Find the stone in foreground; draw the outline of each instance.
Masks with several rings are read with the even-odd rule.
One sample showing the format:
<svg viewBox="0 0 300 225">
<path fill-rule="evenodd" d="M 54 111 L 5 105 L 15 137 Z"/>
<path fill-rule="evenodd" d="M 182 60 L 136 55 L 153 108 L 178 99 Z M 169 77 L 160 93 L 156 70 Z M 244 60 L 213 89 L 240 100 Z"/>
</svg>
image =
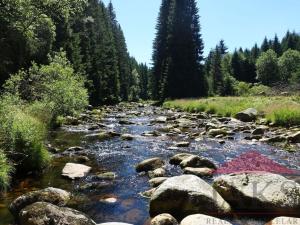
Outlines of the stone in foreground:
<svg viewBox="0 0 300 225">
<path fill-rule="evenodd" d="M 274 219 L 267 223 L 266 225 L 300 225 L 300 218 L 288 217 L 278 217 Z"/>
<path fill-rule="evenodd" d="M 43 202 L 37 202 L 31 205 L 30 205 L 25 208 L 20 212 L 19 217 L 20 225 L 43 225 L 52 224 L 59 225 L 57 224 L 70 225 L 96 225 L 94 221 L 89 218 L 84 214 L 76 210 L 70 208 L 60 207 L 54 205 L 49 203 Z"/>
<path fill-rule="evenodd" d="M 62 176 L 67 177 L 71 179 L 81 178 L 86 176 L 91 170 L 91 167 L 82 164 L 68 163 L 67 163 L 63 169 L 62 172 Z"/>
<path fill-rule="evenodd" d="M 150 186 L 153 187 L 158 187 L 160 185 L 168 179 L 167 177 L 158 177 L 154 178 L 150 180 L 149 181 Z"/>
<path fill-rule="evenodd" d="M 235 117 L 237 119 L 244 122 L 250 122 L 256 120 L 258 113 L 259 112 L 255 109 L 253 108 L 249 108 L 245 110 L 236 114 Z"/>
<path fill-rule="evenodd" d="M 188 216 L 181 221 L 180 225 L 210 225 L 217 224 L 228 225 L 232 225 L 232 224 L 224 220 L 223 220 L 213 217 L 201 214 L 196 214 Z"/>
<path fill-rule="evenodd" d="M 238 210 L 247 210 L 248 213 L 256 214 L 257 213 L 270 213 L 280 215 L 291 215 L 293 214 L 298 215 L 300 210 L 300 184 L 287 179 L 280 175 L 269 173 L 241 173 L 239 174 L 232 174 L 220 176 L 214 181 L 213 186 L 225 200 Z"/>
<path fill-rule="evenodd" d="M 212 214 L 218 214 L 222 215 L 231 213 L 231 209 L 229 205 L 210 185 L 200 178 L 196 176 L 192 175 L 183 175 L 170 178 L 160 185 L 153 194 L 150 201 L 150 215 L 155 216 L 162 213 L 169 213 L 174 216 L 178 219 L 182 219 L 186 216 L 197 213 Z"/>
<path fill-rule="evenodd" d="M 139 172 L 145 172 L 152 171 L 161 167 L 164 165 L 164 161 L 162 159 L 155 157 L 157 158 L 151 158 L 143 161 L 136 165 L 136 171 Z"/>
<path fill-rule="evenodd" d="M 178 223 L 176 219 L 171 215 L 166 213 L 162 214 L 161 214 L 152 219 L 150 225 L 178 225 Z"/>
<path fill-rule="evenodd" d="M 30 192 L 19 197 L 12 202 L 9 207 L 10 212 L 16 217 L 17 217 L 20 211 L 27 206 L 32 204 L 36 202 L 46 202 L 54 204 L 60 206 L 65 206 L 70 199 L 71 195 L 69 192 L 59 189 L 50 187 L 45 189 L 36 191 Z"/>
</svg>

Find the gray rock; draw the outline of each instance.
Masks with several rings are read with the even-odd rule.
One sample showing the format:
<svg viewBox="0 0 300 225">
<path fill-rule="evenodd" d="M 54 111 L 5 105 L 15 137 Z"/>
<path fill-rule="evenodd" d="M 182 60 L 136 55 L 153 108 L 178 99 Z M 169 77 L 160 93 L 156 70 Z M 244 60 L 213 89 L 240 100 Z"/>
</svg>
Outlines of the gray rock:
<svg viewBox="0 0 300 225">
<path fill-rule="evenodd" d="M 159 116 L 161 117 L 157 117 L 155 120 L 156 123 L 166 123 L 167 121 L 167 117 L 163 116 Z"/>
<path fill-rule="evenodd" d="M 134 137 L 130 134 L 123 134 L 122 136 L 121 134 L 121 139 L 129 141 L 134 139 Z"/>
<path fill-rule="evenodd" d="M 256 120 L 258 113 L 259 112 L 255 109 L 253 108 L 249 108 L 245 110 L 236 114 L 235 117 L 236 118 L 239 120 L 240 120 L 244 122 L 250 122 Z"/>
<path fill-rule="evenodd" d="M 211 129 L 208 131 L 208 135 L 212 136 L 213 137 L 220 135 L 227 135 L 227 131 L 224 129 Z"/>
<path fill-rule="evenodd" d="M 209 159 L 194 155 L 193 155 L 186 158 L 180 163 L 180 167 L 182 168 L 189 167 L 199 168 L 206 167 L 210 168 L 215 169 L 217 168 L 215 164 L 211 161 Z"/>
<path fill-rule="evenodd" d="M 201 214 L 196 214 L 188 216 L 181 221 L 180 225 L 214 225 L 212 224 L 232 225 L 232 224 L 224 220 L 223 220 L 213 217 Z"/>
<path fill-rule="evenodd" d="M 184 173 L 187 174 L 191 174 L 195 175 L 199 177 L 211 177 L 213 174 L 214 170 L 210 168 L 197 168 L 188 167 L 184 168 Z"/>
<path fill-rule="evenodd" d="M 92 168 L 88 166 L 82 164 L 68 163 L 67 163 L 63 169 L 62 172 L 62 176 L 67 177 L 71 179 L 81 178 L 86 176 L 91 170 Z"/>
<path fill-rule="evenodd" d="M 145 198 L 151 198 L 151 197 L 154 193 L 156 190 L 156 188 L 153 188 L 151 189 L 140 193 L 141 196 Z"/>
<path fill-rule="evenodd" d="M 185 159 L 191 156 L 192 156 L 192 154 L 186 153 L 179 153 L 181 154 L 177 154 L 172 157 L 171 158 L 169 162 L 170 164 L 174 165 L 178 165 Z"/>
<path fill-rule="evenodd" d="M 71 198 L 71 194 L 68 192 L 61 189 L 59 189 L 50 187 L 48 188 L 36 191 L 30 192 L 19 197 L 12 202 L 9 207 L 10 212 L 16 217 L 23 208 L 36 202 L 47 202 L 60 206 L 65 206 Z"/>
<path fill-rule="evenodd" d="M 43 202 L 37 202 L 21 210 L 19 217 L 20 225 L 48 225 L 52 224 L 59 225 L 96 225 L 96 223 L 89 218 L 84 214 L 76 210 L 68 208 L 62 207 L 57 206 L 49 203 Z"/>
<path fill-rule="evenodd" d="M 161 214 L 157 216 L 152 219 L 150 225 L 179 225 L 177 221 L 172 215 L 165 213 L 163 214 Z"/>
<path fill-rule="evenodd" d="M 148 174 L 150 178 L 161 177 L 165 176 L 166 172 L 166 170 L 162 168 L 158 168 L 152 171 L 149 171 Z"/>
<path fill-rule="evenodd" d="M 172 215 L 176 215 L 176 219 L 180 219 L 186 216 L 194 213 L 217 214 L 226 214 L 230 213 L 231 209 L 229 205 L 212 187 L 199 177 L 192 175 L 183 175 L 170 178 L 163 183 L 156 189 L 151 198 L 150 203 L 150 215 L 155 216 L 162 213 L 169 213 Z"/>
<path fill-rule="evenodd" d="M 152 171 L 161 167 L 164 165 L 164 161 L 162 159 L 155 157 L 157 158 L 151 158 L 143 161 L 136 165 L 136 171 L 139 172 L 145 172 Z"/>
<path fill-rule="evenodd" d="M 300 225 L 300 218 L 288 217 L 278 217 L 276 218 L 275 218 L 266 224 L 267 225 Z"/>
<path fill-rule="evenodd" d="M 97 179 L 106 180 L 113 180 L 117 177 L 116 173 L 112 172 L 106 172 L 104 173 L 98 173 L 96 176 Z"/>
<path fill-rule="evenodd" d="M 167 177 L 158 177 L 154 178 L 150 180 L 149 181 L 150 186 L 154 187 L 158 187 L 160 185 L 168 179 Z"/>
<path fill-rule="evenodd" d="M 254 212 L 266 212 L 278 213 L 279 215 L 294 214 L 298 214 L 300 209 L 300 185 L 292 180 L 289 180 L 280 175 L 269 173 L 261 173 L 257 174 L 251 173 L 243 173 L 239 174 L 233 174 L 220 176 L 214 181 L 213 186 L 220 194 L 223 198 L 238 210 L 245 210 Z"/>
<path fill-rule="evenodd" d="M 191 144 L 188 142 L 179 142 L 174 145 L 177 147 L 187 147 Z"/>
<path fill-rule="evenodd" d="M 268 128 L 267 126 L 260 126 L 258 127 L 252 131 L 252 135 L 263 135 Z"/>
</svg>

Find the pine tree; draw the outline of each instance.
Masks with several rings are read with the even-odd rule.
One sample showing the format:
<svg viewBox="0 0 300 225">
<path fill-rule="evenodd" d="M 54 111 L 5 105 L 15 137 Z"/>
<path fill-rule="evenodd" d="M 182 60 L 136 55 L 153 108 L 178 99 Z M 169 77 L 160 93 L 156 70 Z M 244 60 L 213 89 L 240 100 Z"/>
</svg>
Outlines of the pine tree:
<svg viewBox="0 0 300 225">
<path fill-rule="evenodd" d="M 213 53 L 212 62 L 209 76 L 210 75 L 212 83 L 212 89 L 213 93 L 220 95 L 223 93 L 224 79 L 223 75 L 222 70 L 221 64 L 222 60 L 221 46 L 216 46 L 216 47 Z"/>
<path fill-rule="evenodd" d="M 169 56 L 166 60 L 168 64 L 165 70 L 166 78 L 162 79 L 166 86 L 165 91 L 166 97 L 175 98 L 196 97 L 206 95 L 207 89 L 203 69 L 201 63 L 203 60 L 203 44 L 200 32 L 199 18 L 198 11 L 195 0 L 176 0 L 174 9 L 171 6 L 171 12 L 172 18 L 168 44 Z"/>
<path fill-rule="evenodd" d="M 223 39 L 219 42 L 219 46 L 220 54 L 223 56 L 226 54 L 228 49 L 226 45 L 225 46 L 225 41 Z"/>
<path fill-rule="evenodd" d="M 254 46 L 251 50 L 251 56 L 254 61 L 258 58 L 260 53 L 260 48 L 259 50 L 258 46 L 256 42 Z"/>
<path fill-rule="evenodd" d="M 120 82 L 120 96 L 123 101 L 127 101 L 128 99 L 129 83 L 129 78 L 131 75 L 129 63 L 129 55 L 124 35 L 121 27 L 118 23 L 116 17 L 116 15 L 114 9 L 113 4 L 110 2 L 107 8 L 108 8 L 108 12 L 110 19 L 116 48 L 118 61 L 118 67 Z"/>
<path fill-rule="evenodd" d="M 162 1 L 156 27 L 156 37 L 153 44 L 153 53 L 152 55 L 153 67 L 151 84 L 152 91 L 151 89 L 153 99 L 158 100 L 161 98 L 160 93 L 163 87 L 162 84 L 164 67 L 169 65 L 166 64 L 168 57 L 168 43 L 170 28 L 170 22 L 172 18 L 171 12 L 173 9 L 175 2 L 174 0 L 162 0 Z"/>
<path fill-rule="evenodd" d="M 265 37 L 263 42 L 261 46 L 261 51 L 264 52 L 265 52 L 270 49 L 269 41 L 268 41 L 267 37 Z"/>
<path fill-rule="evenodd" d="M 277 34 L 276 34 L 273 41 L 272 46 L 272 48 L 278 56 L 281 56 L 282 54 L 281 44 L 278 38 Z"/>
</svg>

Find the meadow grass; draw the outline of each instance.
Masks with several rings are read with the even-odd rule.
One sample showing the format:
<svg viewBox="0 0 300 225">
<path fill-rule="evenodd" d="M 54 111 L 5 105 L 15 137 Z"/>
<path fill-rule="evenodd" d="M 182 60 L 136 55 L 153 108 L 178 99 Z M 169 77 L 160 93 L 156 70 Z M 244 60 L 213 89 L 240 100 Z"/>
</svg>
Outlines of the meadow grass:
<svg viewBox="0 0 300 225">
<path fill-rule="evenodd" d="M 261 115 L 270 121 L 280 126 L 285 126 L 300 125 L 300 96 L 276 96 L 272 97 L 253 96 L 249 97 L 215 97 L 199 99 L 186 99 L 166 101 L 163 106 L 167 108 L 172 108 L 179 109 L 190 112 L 204 112 L 213 113 L 222 116 L 229 116 L 233 117 L 239 112 L 244 110 L 248 108 L 256 108 Z"/>
</svg>

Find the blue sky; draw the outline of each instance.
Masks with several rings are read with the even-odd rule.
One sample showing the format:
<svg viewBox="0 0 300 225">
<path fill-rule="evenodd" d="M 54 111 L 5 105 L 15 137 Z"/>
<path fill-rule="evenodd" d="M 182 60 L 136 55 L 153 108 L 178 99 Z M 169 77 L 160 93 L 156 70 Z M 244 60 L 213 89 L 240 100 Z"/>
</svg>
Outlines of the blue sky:
<svg viewBox="0 0 300 225">
<path fill-rule="evenodd" d="M 200 22 L 203 31 L 201 31 L 205 46 L 205 55 L 218 43 L 220 39 L 224 39 L 231 52 L 237 47 L 252 47 L 257 41 L 259 46 L 265 36 L 273 38 L 276 32 L 281 39 L 288 29 L 292 31 L 300 32 L 300 0 L 198 0 L 199 13 L 201 17 Z M 117 18 L 123 29 L 130 54 L 136 58 L 140 62 L 144 62 L 151 63 L 152 43 L 155 36 L 155 27 L 161 0 L 112 0 L 117 14 Z M 107 4 L 110 0 L 102 0 Z"/>
</svg>

